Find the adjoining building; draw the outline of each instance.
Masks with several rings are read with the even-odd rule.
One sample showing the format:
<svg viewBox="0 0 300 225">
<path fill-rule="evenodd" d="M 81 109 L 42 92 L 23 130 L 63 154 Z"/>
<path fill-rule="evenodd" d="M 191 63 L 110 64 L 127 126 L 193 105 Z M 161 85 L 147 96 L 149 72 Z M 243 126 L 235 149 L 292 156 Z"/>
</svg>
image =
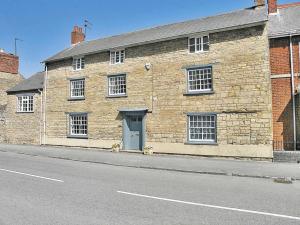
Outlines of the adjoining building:
<svg viewBox="0 0 300 225">
<path fill-rule="evenodd" d="M 7 90 L 15 85 L 24 79 L 19 73 L 19 58 L 16 56 L 12 54 L 7 53 L 2 49 L 0 49 L 0 142 L 5 142 L 6 140 L 6 119 L 7 113 L 6 111 L 8 102 L 8 97 L 6 93 Z"/>
<path fill-rule="evenodd" d="M 273 124 L 274 150 L 293 150 L 299 148 L 300 140 L 300 113 L 299 86 L 300 64 L 299 57 L 300 53 L 299 49 L 300 43 L 300 2 L 282 5 L 278 5 L 276 0 L 269 0 L 269 22 L 270 56 L 271 80 L 272 84 L 273 114 Z"/>
<path fill-rule="evenodd" d="M 44 72 L 40 72 L 23 81 L 8 90 L 7 91 L 8 102 L 6 110 L 6 142 L 16 144 L 42 144 L 43 122 L 43 92 L 44 76 Z"/>
<path fill-rule="evenodd" d="M 91 41 L 84 41 L 85 36 L 80 27 L 75 27 L 71 36 L 72 46 L 45 60 L 45 129 L 43 144 L 109 148 L 120 145 L 123 150 L 142 150 L 150 148 L 157 153 L 191 154 L 195 155 L 269 158 L 273 158 L 272 143 L 272 101 L 269 58 L 269 45 L 267 24 L 268 14 L 263 1 L 256 1 L 257 6 L 215 16 L 162 26 Z"/>
</svg>

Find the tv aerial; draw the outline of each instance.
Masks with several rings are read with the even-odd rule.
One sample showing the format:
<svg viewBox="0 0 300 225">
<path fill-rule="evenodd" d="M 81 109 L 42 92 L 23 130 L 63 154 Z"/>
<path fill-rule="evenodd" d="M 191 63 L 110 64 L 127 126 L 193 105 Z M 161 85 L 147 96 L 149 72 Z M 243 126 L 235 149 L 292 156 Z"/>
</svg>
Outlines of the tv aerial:
<svg viewBox="0 0 300 225">
<path fill-rule="evenodd" d="M 17 55 L 17 42 L 20 41 L 22 42 L 23 40 L 18 38 L 14 38 L 14 55 L 18 56 Z"/>
<path fill-rule="evenodd" d="M 86 18 L 84 21 L 84 33 L 86 37 L 87 33 L 87 29 L 89 29 L 89 31 L 92 27 L 93 26 L 91 22 L 89 22 Z"/>
</svg>

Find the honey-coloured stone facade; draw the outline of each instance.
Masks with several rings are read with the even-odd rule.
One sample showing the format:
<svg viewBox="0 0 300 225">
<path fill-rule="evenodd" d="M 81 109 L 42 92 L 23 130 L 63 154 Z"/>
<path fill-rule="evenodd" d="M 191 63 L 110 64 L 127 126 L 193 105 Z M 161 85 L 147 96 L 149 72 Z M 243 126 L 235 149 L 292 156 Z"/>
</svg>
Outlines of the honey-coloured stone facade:
<svg viewBox="0 0 300 225">
<path fill-rule="evenodd" d="M 17 95 L 28 94 L 28 92 L 12 94 L 9 94 L 8 97 L 9 104 L 7 105 L 6 112 L 6 116 L 5 120 L 6 126 L 5 139 L 5 143 L 16 144 L 23 144 L 38 145 L 42 143 L 43 121 L 42 111 L 43 111 L 41 99 L 42 97 L 42 92 L 34 91 L 29 94 L 33 94 L 33 106 L 34 112 L 17 112 Z"/>
<path fill-rule="evenodd" d="M 78 71 L 72 71 L 72 58 L 47 64 L 46 101 L 46 137 L 45 144 L 108 148 L 117 143 L 122 143 L 122 115 L 119 111 L 120 108 L 149 108 L 146 117 L 146 147 L 152 147 L 153 152 L 160 153 L 167 153 L 239 157 L 272 158 L 272 118 L 271 89 L 267 30 L 265 24 L 259 26 L 210 34 L 210 51 L 192 54 L 188 50 L 188 37 L 126 48 L 126 58 L 123 64 L 111 65 L 109 51 L 85 56 L 85 69 Z M 187 114 L 192 112 L 205 113 L 217 113 L 217 145 L 187 145 Z M 187 95 L 187 81 L 186 68 L 211 64 L 213 73 L 213 93 L 198 95 Z M 68 138 L 69 131 L 68 116 L 70 112 L 83 112 L 88 113 L 88 139 L 80 139 Z M 113 74 L 126 74 L 127 84 L 127 96 L 118 98 L 108 98 L 108 76 Z M 70 101 L 70 79 L 85 77 L 85 99 L 78 101 Z M 145 64 L 152 66 L 146 69 Z"/>
</svg>

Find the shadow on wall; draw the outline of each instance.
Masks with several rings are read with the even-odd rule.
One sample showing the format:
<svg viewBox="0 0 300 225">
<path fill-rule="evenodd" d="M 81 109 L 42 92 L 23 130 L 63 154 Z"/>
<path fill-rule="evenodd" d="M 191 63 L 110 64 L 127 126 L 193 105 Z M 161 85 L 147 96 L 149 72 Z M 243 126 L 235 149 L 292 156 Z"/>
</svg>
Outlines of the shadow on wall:
<svg viewBox="0 0 300 225">
<path fill-rule="evenodd" d="M 5 143 L 7 142 L 6 133 L 6 119 L 5 117 L 6 105 L 0 105 L 0 143 Z"/>
<path fill-rule="evenodd" d="M 299 151 L 300 147 L 300 97 L 299 93 L 295 96 L 296 110 L 296 130 L 297 144 L 297 148 Z"/>
<path fill-rule="evenodd" d="M 274 142 L 274 150 L 293 150 L 294 146 L 293 135 L 293 117 L 292 104 L 292 100 L 290 100 L 284 109 L 278 120 L 275 122 L 281 122 L 283 126 L 281 136 L 282 134 L 282 140 L 275 139 Z M 299 98 L 297 95 L 296 102 L 296 124 L 299 124 L 299 118 L 297 121 L 297 117 L 298 119 L 300 115 Z M 299 142 L 299 138 L 297 136 L 297 143 Z M 299 145 L 298 143 L 297 146 Z"/>
</svg>

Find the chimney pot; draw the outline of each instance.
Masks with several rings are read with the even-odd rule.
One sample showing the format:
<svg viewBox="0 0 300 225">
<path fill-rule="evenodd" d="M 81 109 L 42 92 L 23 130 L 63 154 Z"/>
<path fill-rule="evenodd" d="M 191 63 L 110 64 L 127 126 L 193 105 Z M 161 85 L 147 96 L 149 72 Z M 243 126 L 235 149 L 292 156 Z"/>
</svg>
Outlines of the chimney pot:
<svg viewBox="0 0 300 225">
<path fill-rule="evenodd" d="M 74 26 L 73 30 L 71 34 L 71 44 L 74 45 L 78 43 L 83 42 L 85 39 L 85 34 L 82 32 L 82 28 L 77 26 Z"/>
</svg>

